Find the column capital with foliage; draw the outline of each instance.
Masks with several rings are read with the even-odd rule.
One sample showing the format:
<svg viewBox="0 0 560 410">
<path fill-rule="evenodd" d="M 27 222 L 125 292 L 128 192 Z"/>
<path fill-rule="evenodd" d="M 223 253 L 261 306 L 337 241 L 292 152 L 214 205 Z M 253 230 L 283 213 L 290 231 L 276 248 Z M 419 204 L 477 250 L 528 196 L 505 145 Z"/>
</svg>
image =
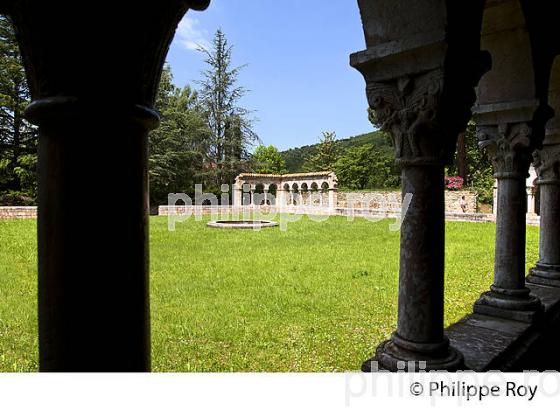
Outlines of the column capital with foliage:
<svg viewBox="0 0 560 410">
<path fill-rule="evenodd" d="M 369 104 L 372 111 L 371 118 L 374 124 L 391 135 L 394 143 L 396 160 L 404 164 L 411 163 L 443 163 L 443 145 L 444 132 L 436 117 L 443 86 L 443 70 L 434 70 L 420 75 L 402 77 L 386 82 L 369 82 L 366 89 Z"/>
<path fill-rule="evenodd" d="M 528 122 L 523 122 L 519 123 L 503 123 L 496 125 L 488 125 L 482 126 L 477 129 L 477 137 L 479 141 L 479 146 L 487 151 L 493 165 L 496 178 L 526 178 L 528 175 L 528 171 L 532 158 L 533 147 L 532 142 L 533 129 Z"/>
<path fill-rule="evenodd" d="M 537 150 L 533 153 L 534 165 L 536 171 L 539 178 L 538 183 L 541 184 L 545 184 L 549 183 L 560 184 L 560 144 L 555 145 L 545 145 L 541 150 Z"/>
</svg>

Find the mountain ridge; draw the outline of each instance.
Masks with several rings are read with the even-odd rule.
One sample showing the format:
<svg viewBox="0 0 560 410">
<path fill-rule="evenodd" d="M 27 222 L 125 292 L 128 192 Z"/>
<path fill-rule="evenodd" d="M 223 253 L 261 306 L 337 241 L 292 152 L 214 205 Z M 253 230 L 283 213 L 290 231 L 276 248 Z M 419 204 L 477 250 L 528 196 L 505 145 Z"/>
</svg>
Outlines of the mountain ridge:
<svg viewBox="0 0 560 410">
<path fill-rule="evenodd" d="M 392 145 L 388 136 L 380 131 L 373 131 L 371 132 L 335 140 L 339 151 L 344 151 L 349 148 L 352 148 L 370 144 L 377 148 L 388 148 L 392 149 Z M 319 143 L 293 148 L 280 152 L 286 164 L 289 173 L 301 172 L 306 159 L 317 153 L 317 149 L 320 143 Z"/>
</svg>

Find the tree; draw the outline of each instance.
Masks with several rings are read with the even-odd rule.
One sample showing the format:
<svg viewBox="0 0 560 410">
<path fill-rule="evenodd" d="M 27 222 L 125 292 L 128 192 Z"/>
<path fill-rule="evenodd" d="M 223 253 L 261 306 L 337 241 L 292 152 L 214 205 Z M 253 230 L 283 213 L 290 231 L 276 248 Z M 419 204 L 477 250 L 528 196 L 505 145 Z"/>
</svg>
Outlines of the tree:
<svg viewBox="0 0 560 410">
<path fill-rule="evenodd" d="M 350 189 L 366 189 L 389 188 L 395 188 L 399 186 L 400 180 L 394 161 L 392 150 L 388 149 L 383 150 L 369 144 L 348 148 L 339 158 L 333 167 L 338 179 L 340 187 Z"/>
<path fill-rule="evenodd" d="M 36 174 L 37 152 L 37 133 L 36 128 L 30 125 L 23 117 L 23 111 L 30 101 L 30 94 L 14 31 L 10 19 L 0 15 L 0 159 L 0 201 L 5 204 L 31 204 L 35 202 L 37 182 Z"/>
<path fill-rule="evenodd" d="M 267 146 L 259 145 L 253 154 L 252 158 L 254 165 L 255 172 L 269 174 L 282 174 L 287 172 L 285 161 L 277 148 L 272 145 Z"/>
<path fill-rule="evenodd" d="M 225 183 L 232 183 L 235 176 L 246 167 L 249 156 L 249 149 L 258 138 L 252 128 L 253 122 L 249 116 L 251 112 L 239 105 L 241 98 L 248 92 L 245 88 L 237 85 L 239 72 L 243 67 L 232 68 L 232 49 L 221 29 L 218 29 L 215 35 L 210 49 L 198 48 L 204 55 L 209 68 L 203 72 L 203 80 L 199 81 L 201 101 L 204 108 L 208 125 L 212 135 L 209 154 L 214 163 L 209 169 L 214 173 L 214 184 L 218 186 Z"/>
<path fill-rule="evenodd" d="M 465 153 L 464 158 L 465 164 L 463 165 L 466 173 L 465 178 L 466 182 L 464 186 L 477 192 L 479 196 L 478 198 L 481 203 L 492 204 L 493 196 L 493 188 L 495 181 L 493 174 L 493 170 L 491 162 L 488 157 L 478 145 L 478 141 L 476 135 L 476 127 L 475 123 L 471 121 L 468 125 L 464 135 Z M 458 175 L 461 164 L 461 159 L 456 159 L 455 163 L 447 169 L 448 175 Z"/>
<path fill-rule="evenodd" d="M 323 132 L 318 146 L 317 153 L 307 158 L 303 168 L 308 172 L 325 171 L 332 171 L 337 160 L 336 132 Z"/>
<path fill-rule="evenodd" d="M 370 177 L 371 167 L 369 160 L 371 156 L 371 150 L 373 150 L 373 146 L 368 145 L 358 147 L 349 149 L 339 158 L 335 164 L 334 170 L 338 178 L 339 186 L 351 189 L 362 189 L 366 188 Z"/>
<path fill-rule="evenodd" d="M 459 134 L 457 142 L 457 153 L 455 162 L 457 170 L 457 175 L 462 178 L 464 183 L 468 183 L 467 172 L 467 165 L 466 163 L 467 159 L 466 144 L 466 140 L 465 133 L 463 132 Z"/>
<path fill-rule="evenodd" d="M 197 93 L 187 86 L 181 89 L 172 84 L 172 76 L 170 68 L 167 64 L 163 70 L 155 106 L 161 117 L 161 126 L 150 134 L 150 197 L 153 204 L 166 204 L 168 192 L 184 192 L 190 194 L 194 193 L 194 185 L 204 178 L 205 166 L 208 161 L 208 147 L 211 135 Z"/>
</svg>

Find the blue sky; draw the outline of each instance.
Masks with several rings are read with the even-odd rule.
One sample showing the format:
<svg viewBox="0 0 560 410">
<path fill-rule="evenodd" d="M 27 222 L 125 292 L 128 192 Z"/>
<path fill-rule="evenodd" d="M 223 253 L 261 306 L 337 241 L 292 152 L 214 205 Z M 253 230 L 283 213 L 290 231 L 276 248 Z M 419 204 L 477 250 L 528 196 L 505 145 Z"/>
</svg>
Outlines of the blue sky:
<svg viewBox="0 0 560 410">
<path fill-rule="evenodd" d="M 349 66 L 349 53 L 365 49 L 358 8 L 356 0 L 212 0 L 209 9 L 203 12 L 189 11 L 179 26 L 167 58 L 171 66 L 175 83 L 180 86 L 193 84 L 205 67 L 201 53 L 196 50 L 196 44 L 209 44 L 217 28 L 221 27 L 232 46 L 234 66 L 249 64 L 240 74 L 240 84 L 251 90 L 242 102 L 243 107 L 257 111 L 255 129 L 265 145 L 272 144 L 282 149 L 316 143 L 322 131 L 336 131 L 338 139 L 371 131 L 372 127 L 367 118 L 364 80 L 358 72 Z"/>
</svg>

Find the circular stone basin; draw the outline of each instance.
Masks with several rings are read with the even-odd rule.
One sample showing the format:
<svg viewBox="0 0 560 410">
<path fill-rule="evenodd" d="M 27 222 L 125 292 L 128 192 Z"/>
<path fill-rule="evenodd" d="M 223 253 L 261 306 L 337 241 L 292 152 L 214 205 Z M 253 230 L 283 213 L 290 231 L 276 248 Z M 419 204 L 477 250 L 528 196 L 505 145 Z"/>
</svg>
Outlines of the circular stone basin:
<svg viewBox="0 0 560 410">
<path fill-rule="evenodd" d="M 240 221 L 213 221 L 208 223 L 207 226 L 214 228 L 239 229 L 256 229 L 270 227 L 278 226 L 277 222 L 265 220 L 242 220 Z"/>
</svg>

